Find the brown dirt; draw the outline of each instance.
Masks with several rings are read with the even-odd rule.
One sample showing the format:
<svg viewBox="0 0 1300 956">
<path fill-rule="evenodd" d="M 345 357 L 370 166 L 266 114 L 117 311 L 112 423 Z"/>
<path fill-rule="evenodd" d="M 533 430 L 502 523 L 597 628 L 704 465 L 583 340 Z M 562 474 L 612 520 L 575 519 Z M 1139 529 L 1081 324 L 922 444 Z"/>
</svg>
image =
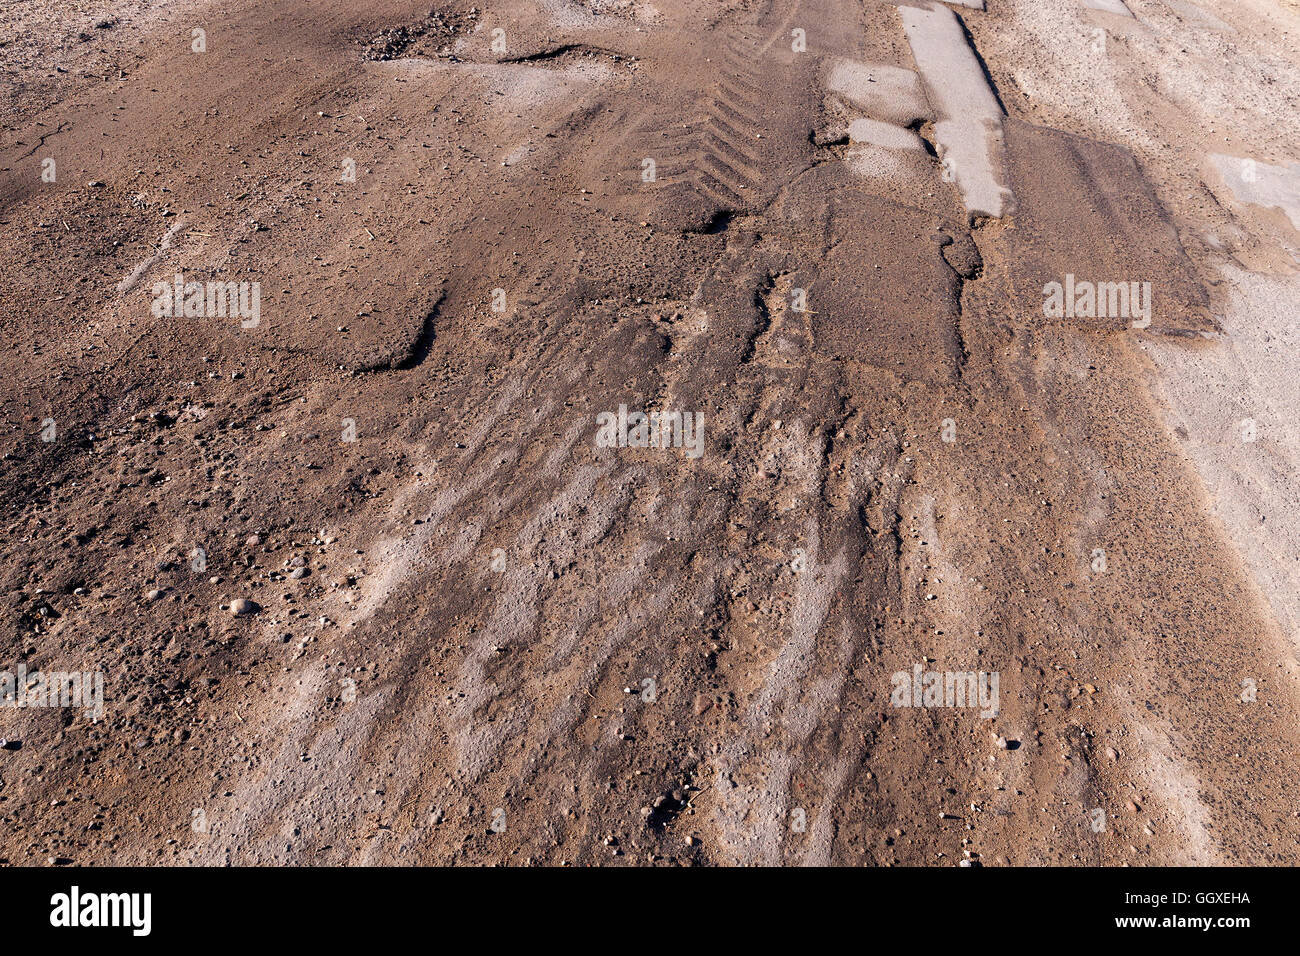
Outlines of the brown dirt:
<svg viewBox="0 0 1300 956">
<path fill-rule="evenodd" d="M 1000 101 L 1014 215 L 972 221 L 942 170 L 930 123 L 913 124 L 929 150 L 882 180 L 854 173 L 827 71 L 840 58 L 914 68 L 894 4 L 827 0 L 661 0 L 643 3 L 197 0 L 69 5 L 23 0 L 6 7 L 0 172 L 2 670 L 103 672 L 105 715 L 93 722 L 76 707 L 0 709 L 0 863 L 106 863 L 1034 864 L 1297 863 L 1300 712 L 1295 644 L 1275 592 L 1295 575 L 1289 540 L 1262 552 L 1207 473 L 1290 489 L 1297 455 L 1283 442 L 1269 471 L 1239 462 L 1240 442 L 1185 448 L 1190 359 L 1226 354 L 1227 265 L 1290 281 L 1297 238 L 1279 214 L 1228 205 L 1202 182 L 1204 123 L 1169 78 L 1193 68 L 1209 102 L 1236 95 L 1262 111 L 1231 134 L 1263 163 L 1297 159 L 1293 124 L 1272 107 L 1295 99 L 1295 6 L 1199 2 L 1233 33 L 1137 0 L 1132 24 L 1058 0 L 959 11 Z M 1153 322 L 1044 315 L 1043 285 L 1064 277 L 1153 283 Z M 999 674 L 1000 710 L 893 707 L 891 674 L 925 669 Z M 701 413 L 704 451 L 599 446 L 597 417 L 620 408 Z M 261 318 L 154 315 L 155 282 L 258 282 Z M 1062 68 L 1054 57 L 1086 57 L 1098 23 L 1109 34 L 1101 66 Z M 1295 503 L 1279 493 L 1268 520 L 1293 528 Z M 232 616 L 233 599 L 257 601 L 259 614 Z"/>
</svg>

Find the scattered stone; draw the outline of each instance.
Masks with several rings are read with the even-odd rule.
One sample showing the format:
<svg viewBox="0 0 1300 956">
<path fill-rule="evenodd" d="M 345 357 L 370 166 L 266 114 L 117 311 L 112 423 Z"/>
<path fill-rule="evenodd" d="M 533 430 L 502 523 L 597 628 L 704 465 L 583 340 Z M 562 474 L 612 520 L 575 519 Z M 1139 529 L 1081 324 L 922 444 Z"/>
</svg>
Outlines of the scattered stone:
<svg viewBox="0 0 1300 956">
<path fill-rule="evenodd" d="M 246 616 L 255 614 L 261 611 L 261 607 L 257 603 L 247 599 L 240 598 L 233 601 L 230 606 L 231 613 L 235 616 Z"/>
</svg>

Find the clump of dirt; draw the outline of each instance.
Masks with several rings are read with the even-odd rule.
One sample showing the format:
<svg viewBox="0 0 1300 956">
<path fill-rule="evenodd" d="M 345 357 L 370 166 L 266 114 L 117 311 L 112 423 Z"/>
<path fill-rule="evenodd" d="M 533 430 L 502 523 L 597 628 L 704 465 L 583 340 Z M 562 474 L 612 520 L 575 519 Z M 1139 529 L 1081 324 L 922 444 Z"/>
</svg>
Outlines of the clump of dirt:
<svg viewBox="0 0 1300 956">
<path fill-rule="evenodd" d="M 602 15 L 611 15 L 629 19 L 636 19 L 637 13 L 634 0 L 585 0 L 584 4 L 590 13 L 597 16 Z"/>
<path fill-rule="evenodd" d="M 476 7 L 464 12 L 443 12 L 433 8 L 422 21 L 411 25 L 400 25 L 382 30 L 367 41 L 362 54 L 364 59 L 372 61 L 386 61 L 408 56 L 440 57 L 455 60 L 451 45 L 455 38 L 471 31 L 477 23 L 480 15 Z"/>
</svg>

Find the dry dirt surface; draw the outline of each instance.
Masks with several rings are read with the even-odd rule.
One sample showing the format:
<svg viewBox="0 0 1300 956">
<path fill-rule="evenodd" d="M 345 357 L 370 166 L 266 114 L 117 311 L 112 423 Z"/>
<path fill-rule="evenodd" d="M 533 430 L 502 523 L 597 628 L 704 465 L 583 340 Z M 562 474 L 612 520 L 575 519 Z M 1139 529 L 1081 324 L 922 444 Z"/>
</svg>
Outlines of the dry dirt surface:
<svg viewBox="0 0 1300 956">
<path fill-rule="evenodd" d="M 1300 252 L 1300 7 L 1292 0 L 654 0 L 96 0 L 9 0 L 0 15 L 0 864 L 1114 865 L 1300 863 L 1300 390 L 1296 389 Z"/>
</svg>

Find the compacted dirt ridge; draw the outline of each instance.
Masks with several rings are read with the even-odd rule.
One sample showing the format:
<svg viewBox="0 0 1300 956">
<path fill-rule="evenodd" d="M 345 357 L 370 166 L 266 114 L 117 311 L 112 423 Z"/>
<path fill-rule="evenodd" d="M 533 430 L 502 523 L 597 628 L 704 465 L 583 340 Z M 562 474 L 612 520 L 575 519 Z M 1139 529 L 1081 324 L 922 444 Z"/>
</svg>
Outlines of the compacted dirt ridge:
<svg viewBox="0 0 1300 956">
<path fill-rule="evenodd" d="M 42 673 L 99 674 L 103 706 L 0 706 L 0 864 L 1130 865 L 1300 862 L 1300 727 L 1295 318 L 1300 294 L 1300 10 L 1292 0 L 1007 0 L 954 4 L 915 0 L 480 0 L 433 5 L 390 0 L 16 0 L 0 12 L 0 456 L 0 666 L 19 695 Z M 913 699 L 913 674 L 973 674 L 979 700 Z M 638 412 L 672 414 L 673 441 L 637 447 Z"/>
</svg>

